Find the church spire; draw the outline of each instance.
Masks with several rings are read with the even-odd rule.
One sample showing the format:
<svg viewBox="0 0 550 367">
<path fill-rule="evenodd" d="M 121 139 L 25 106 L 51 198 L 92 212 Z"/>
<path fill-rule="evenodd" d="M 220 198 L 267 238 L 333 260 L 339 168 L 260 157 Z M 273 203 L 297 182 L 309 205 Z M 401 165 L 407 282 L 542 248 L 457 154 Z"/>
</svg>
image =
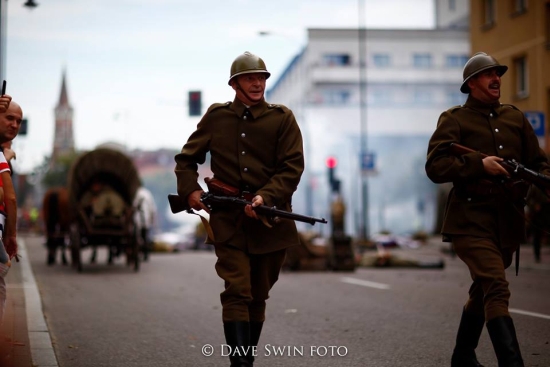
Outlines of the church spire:
<svg viewBox="0 0 550 367">
<path fill-rule="evenodd" d="M 64 155 L 75 153 L 73 130 L 73 109 L 69 103 L 66 78 L 66 70 L 64 69 L 62 73 L 62 80 L 61 91 L 58 104 L 55 108 L 55 129 L 52 156 L 52 162 L 56 162 L 57 158 Z"/>
<path fill-rule="evenodd" d="M 67 90 L 66 81 L 66 71 L 64 68 L 62 75 L 62 83 L 60 96 L 58 106 L 69 106 L 68 94 Z"/>
</svg>

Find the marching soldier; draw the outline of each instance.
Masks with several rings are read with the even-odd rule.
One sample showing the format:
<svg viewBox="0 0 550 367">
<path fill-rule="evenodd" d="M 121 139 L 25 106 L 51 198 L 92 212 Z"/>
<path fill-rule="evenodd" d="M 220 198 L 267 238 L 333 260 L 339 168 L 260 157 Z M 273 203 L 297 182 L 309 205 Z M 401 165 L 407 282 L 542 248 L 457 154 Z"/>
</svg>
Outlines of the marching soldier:
<svg viewBox="0 0 550 367">
<path fill-rule="evenodd" d="M 228 84 L 236 91 L 233 102 L 213 104 L 207 111 L 181 151 L 175 158 L 178 193 L 195 210 L 208 210 L 200 200 L 203 191 L 197 181 L 197 165 L 205 163 L 207 151 L 211 153 L 211 168 L 215 178 L 243 192 L 253 193 L 252 206 L 267 205 L 290 211 L 292 194 L 296 191 L 304 166 L 304 160 L 301 134 L 293 113 L 285 106 L 266 103 L 264 96 L 266 81 L 270 76 L 263 59 L 246 51 L 232 62 Z M 239 347 L 240 353 L 230 353 L 231 366 L 253 366 L 253 355 L 242 355 L 241 347 L 257 346 L 265 317 L 266 302 L 270 290 L 278 278 L 285 256 L 286 248 L 300 243 L 294 221 L 283 219 L 268 226 L 257 217 L 250 204 L 243 209 L 216 210 L 211 213 L 210 219 L 217 262 L 215 266 L 218 275 L 224 280 L 225 290 L 221 293 L 222 315 L 225 338 L 233 352 Z"/>
<path fill-rule="evenodd" d="M 489 55 L 481 52 L 475 54 L 465 63 L 461 92 L 469 94 L 465 105 L 454 107 L 442 113 L 429 143 L 427 161 L 425 166 L 428 177 L 435 183 L 453 182 L 453 188 L 450 192 L 441 233 L 446 241 L 450 241 L 460 259 L 468 266 L 473 282 L 469 291 L 469 299 L 464 306 L 451 363 L 453 367 L 479 367 L 475 352 L 484 323 L 487 327 L 500 367 L 519 367 L 524 366 L 513 322 L 508 309 L 510 293 L 505 271 L 511 264 L 514 253 L 525 240 L 524 193 L 515 195 L 504 188 L 503 181 L 510 181 L 508 172 L 499 164 L 504 159 L 516 161 L 537 172 L 550 174 L 550 167 L 531 126 L 521 111 L 511 105 L 499 103 L 501 78 L 508 68 Z M 458 143 L 476 151 L 456 158 L 448 153 L 451 143 Z M 483 159 L 481 152 L 488 156 Z"/>
</svg>

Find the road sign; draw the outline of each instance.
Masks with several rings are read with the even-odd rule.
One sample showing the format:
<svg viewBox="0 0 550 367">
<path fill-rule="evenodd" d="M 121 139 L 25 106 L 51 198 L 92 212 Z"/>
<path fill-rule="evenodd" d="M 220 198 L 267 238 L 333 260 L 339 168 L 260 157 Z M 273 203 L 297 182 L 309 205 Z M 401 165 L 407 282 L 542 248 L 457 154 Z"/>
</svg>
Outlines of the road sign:
<svg viewBox="0 0 550 367">
<path fill-rule="evenodd" d="M 525 111 L 524 114 L 527 120 L 531 123 L 535 133 L 538 138 L 539 146 L 544 149 L 546 144 L 545 138 L 546 134 L 546 129 L 545 116 L 543 112 L 539 111 Z"/>
<path fill-rule="evenodd" d="M 532 125 L 534 130 L 537 137 L 545 137 L 546 130 L 545 117 L 544 113 L 540 111 L 525 111 L 524 114 L 527 119 Z"/>
<path fill-rule="evenodd" d="M 364 173 L 371 173 L 375 171 L 375 154 L 372 152 L 362 152 L 360 157 L 361 161 L 361 171 Z"/>
</svg>

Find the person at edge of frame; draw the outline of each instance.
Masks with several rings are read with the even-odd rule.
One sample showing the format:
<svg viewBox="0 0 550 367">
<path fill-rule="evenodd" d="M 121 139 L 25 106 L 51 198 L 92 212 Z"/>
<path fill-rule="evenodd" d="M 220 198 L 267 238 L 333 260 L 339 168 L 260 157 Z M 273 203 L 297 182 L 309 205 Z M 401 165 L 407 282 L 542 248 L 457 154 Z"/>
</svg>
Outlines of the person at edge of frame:
<svg viewBox="0 0 550 367">
<path fill-rule="evenodd" d="M 507 190 L 505 184 L 516 182 L 500 164 L 504 159 L 516 161 L 535 171 L 550 175 L 550 168 L 531 125 L 522 112 L 513 105 L 499 103 L 501 78 L 508 68 L 486 53 L 480 52 L 473 55 L 464 66 L 461 92 L 469 95 L 464 105 L 452 107 L 440 115 L 436 128 L 430 139 L 425 167 L 428 177 L 435 183 L 453 182 L 453 188 L 449 194 L 442 231 L 444 241 L 450 241 L 458 257 L 468 266 L 473 282 L 469 290 L 469 297 L 463 309 L 451 362 L 451 367 L 482 367 L 476 356 L 475 351 L 485 322 L 500 367 L 520 367 L 524 365 L 513 321 L 508 310 L 510 291 L 504 270 L 511 265 L 514 252 L 519 250 L 520 243 L 525 242 L 524 189 L 520 194 Z M 458 143 L 476 151 L 457 157 L 449 154 L 450 143 Z M 488 155 L 483 159 L 481 153 Z"/>
<path fill-rule="evenodd" d="M 3 193 L 3 199 L 0 205 L 0 216 L 2 216 L 2 237 L 0 253 L 0 325 L 2 324 L 4 315 L 7 296 L 7 289 L 5 279 L 11 266 L 11 259 L 17 256 L 16 222 L 17 218 L 17 207 L 15 191 L 11 177 L 11 167 L 8 162 L 16 156 L 11 147 L 10 143 L 17 135 L 21 125 L 23 114 L 21 107 L 16 103 L 12 101 L 11 97 L 7 95 L 1 95 L 0 101 L 0 177 Z"/>
<path fill-rule="evenodd" d="M 529 223 L 534 256 L 535 263 L 541 263 L 541 248 L 543 243 L 543 239 L 546 237 L 547 241 L 550 237 L 550 196 L 545 195 L 544 191 L 533 185 L 532 184 L 527 198 L 527 202 Z"/>
<path fill-rule="evenodd" d="M 277 280 L 285 258 L 286 248 L 300 243 L 294 221 L 285 219 L 271 225 L 257 216 L 251 206 L 267 205 L 290 211 L 292 195 L 296 190 L 304 168 L 302 135 L 292 111 L 283 105 L 267 103 L 264 98 L 265 84 L 270 75 L 263 60 L 254 54 L 246 52 L 236 58 L 231 65 L 228 83 L 236 93 L 232 102 L 214 104 L 209 107 L 179 154 L 175 156 L 178 195 L 185 198 L 190 208 L 209 211 L 200 200 L 203 191 L 198 182 L 197 165 L 205 162 L 207 152 L 211 152 L 211 169 L 215 178 L 244 192 L 255 193 L 251 204 L 242 209 L 216 210 L 211 213 L 210 222 L 214 236 L 213 243 L 217 260 L 215 268 L 219 277 L 224 280 L 225 290 L 221 293 L 222 317 L 225 338 L 232 351 L 250 346 L 257 347 L 265 318 L 266 301 L 270 290 Z M 231 366 L 252 366 L 254 361 L 253 352 L 244 356 L 242 352 L 229 355 Z"/>
</svg>

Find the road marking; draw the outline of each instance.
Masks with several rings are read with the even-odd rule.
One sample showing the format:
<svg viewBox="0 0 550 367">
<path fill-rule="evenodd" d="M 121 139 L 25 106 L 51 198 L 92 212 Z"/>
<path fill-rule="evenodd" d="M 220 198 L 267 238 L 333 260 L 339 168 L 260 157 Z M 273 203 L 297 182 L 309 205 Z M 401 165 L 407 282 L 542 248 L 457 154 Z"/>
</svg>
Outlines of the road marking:
<svg viewBox="0 0 550 367">
<path fill-rule="evenodd" d="M 347 277 L 343 277 L 342 276 L 341 281 L 345 283 L 352 284 L 379 289 L 385 290 L 390 289 L 390 286 L 387 284 L 380 283 L 363 280 L 354 278 Z"/>
<path fill-rule="evenodd" d="M 509 312 L 518 314 L 536 317 L 550 320 L 550 315 L 546 315 L 544 314 L 527 311 L 522 310 L 518 309 L 514 309 L 510 308 L 509 311 Z"/>
</svg>

